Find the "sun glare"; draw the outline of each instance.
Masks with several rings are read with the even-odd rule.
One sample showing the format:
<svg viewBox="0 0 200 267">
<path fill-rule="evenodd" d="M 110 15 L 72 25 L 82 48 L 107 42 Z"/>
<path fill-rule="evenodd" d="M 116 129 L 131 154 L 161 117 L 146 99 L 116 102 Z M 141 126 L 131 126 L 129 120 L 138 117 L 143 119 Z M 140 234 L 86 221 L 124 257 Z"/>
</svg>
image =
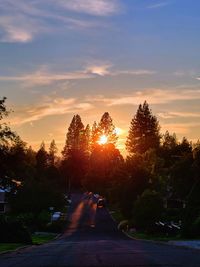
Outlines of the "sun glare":
<svg viewBox="0 0 200 267">
<path fill-rule="evenodd" d="M 107 136 L 106 135 L 102 135 L 101 137 L 100 135 L 100 138 L 98 142 L 100 145 L 106 144 L 108 140 Z"/>
<path fill-rule="evenodd" d="M 122 131 L 120 128 L 116 127 L 114 131 L 116 135 L 120 135 Z"/>
</svg>

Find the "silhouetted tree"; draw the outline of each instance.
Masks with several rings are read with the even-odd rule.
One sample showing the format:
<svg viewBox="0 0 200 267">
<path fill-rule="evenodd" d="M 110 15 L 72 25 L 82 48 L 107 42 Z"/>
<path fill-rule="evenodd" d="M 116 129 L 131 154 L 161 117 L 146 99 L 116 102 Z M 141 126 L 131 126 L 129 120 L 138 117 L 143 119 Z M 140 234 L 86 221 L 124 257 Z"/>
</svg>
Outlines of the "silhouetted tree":
<svg viewBox="0 0 200 267">
<path fill-rule="evenodd" d="M 118 138 L 116 133 L 115 131 L 115 127 L 113 123 L 113 121 L 111 117 L 108 112 L 105 112 L 102 116 L 98 126 L 98 132 L 100 137 L 100 135 L 104 135 L 108 138 L 107 143 L 116 144 Z"/>
<path fill-rule="evenodd" d="M 38 171 L 38 173 L 39 173 L 43 174 L 48 165 L 48 154 L 45 148 L 45 144 L 46 143 L 42 142 L 40 148 L 37 153 L 36 156 L 36 167 Z"/>
<path fill-rule="evenodd" d="M 82 178 L 84 177 L 87 168 L 88 154 L 88 140 L 89 136 L 88 135 L 89 129 L 87 126 L 86 129 L 85 129 L 80 117 L 77 113 L 73 118 L 68 129 L 67 135 L 66 138 L 66 143 L 63 151 L 62 172 L 65 177 L 64 179 L 66 179 L 66 175 L 69 182 L 69 178 L 72 185 L 72 186 L 76 187 L 80 187 Z"/>
<path fill-rule="evenodd" d="M 55 162 L 55 158 L 58 151 L 55 141 L 56 140 L 52 140 L 51 144 L 50 142 L 49 153 L 49 164 L 52 166 L 54 166 Z"/>
<path fill-rule="evenodd" d="M 134 117 L 131 122 L 131 124 L 128 135 L 126 143 L 126 148 L 130 154 L 139 153 L 143 153 L 147 151 L 149 148 L 158 149 L 160 142 L 160 136 L 159 132 L 160 128 L 156 117 L 152 115 L 152 113 L 147 102 L 145 101 L 143 105 L 140 104 L 135 116 Z"/>
</svg>

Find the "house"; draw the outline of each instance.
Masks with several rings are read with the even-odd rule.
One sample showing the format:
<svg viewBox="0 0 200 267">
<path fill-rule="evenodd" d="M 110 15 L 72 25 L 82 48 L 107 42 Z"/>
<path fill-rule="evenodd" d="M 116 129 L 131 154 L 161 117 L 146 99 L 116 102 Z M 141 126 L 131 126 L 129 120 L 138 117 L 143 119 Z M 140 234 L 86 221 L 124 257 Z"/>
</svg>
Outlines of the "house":
<svg viewBox="0 0 200 267">
<path fill-rule="evenodd" d="M 9 206 L 7 201 L 6 200 L 6 191 L 2 189 L 0 189 L 0 213 L 5 213 L 9 211 Z"/>
</svg>

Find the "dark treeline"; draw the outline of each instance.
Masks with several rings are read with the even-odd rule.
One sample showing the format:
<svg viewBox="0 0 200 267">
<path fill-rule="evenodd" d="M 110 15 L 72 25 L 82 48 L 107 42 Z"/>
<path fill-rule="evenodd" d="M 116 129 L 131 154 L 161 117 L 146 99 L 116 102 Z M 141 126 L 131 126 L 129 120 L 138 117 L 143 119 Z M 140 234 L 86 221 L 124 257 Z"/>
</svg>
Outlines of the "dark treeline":
<svg viewBox="0 0 200 267">
<path fill-rule="evenodd" d="M 52 207 L 58 209 L 64 207 L 64 193 L 69 193 L 69 189 L 78 190 L 83 189 L 105 195 L 111 205 L 119 209 L 125 218 L 129 219 L 134 227 L 147 231 L 157 220 L 165 220 L 182 221 L 182 234 L 186 236 L 200 235 L 200 143 L 192 144 L 184 137 L 180 143 L 174 134 L 167 132 L 161 136 L 159 122 L 150 109 L 147 102 L 139 106 L 136 113 L 131 122 L 126 142 L 128 155 L 125 160 L 115 145 L 118 139 L 112 119 L 106 111 L 98 123 L 94 122 L 92 127 L 84 125 L 79 114 L 73 117 L 66 134 L 66 142 L 62 152 L 62 156 L 58 158 L 56 144 L 53 139 L 48 149 L 42 142 L 39 150 L 35 151 L 30 147 L 15 133 L 9 127 L 4 121 L 9 114 L 5 104 L 5 97 L 0 102 L 0 186 L 8 192 L 11 213 L 24 215 L 31 214 L 32 219 L 40 217 Z"/>
</svg>

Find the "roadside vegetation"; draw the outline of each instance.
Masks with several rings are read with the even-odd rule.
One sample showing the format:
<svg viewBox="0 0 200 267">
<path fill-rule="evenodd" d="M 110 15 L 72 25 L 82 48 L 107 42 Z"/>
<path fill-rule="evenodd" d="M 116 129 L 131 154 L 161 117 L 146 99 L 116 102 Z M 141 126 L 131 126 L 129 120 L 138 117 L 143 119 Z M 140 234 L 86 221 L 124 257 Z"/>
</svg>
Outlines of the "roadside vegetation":
<svg viewBox="0 0 200 267">
<path fill-rule="evenodd" d="M 80 115 L 74 115 L 66 133 L 66 140 L 61 156 L 57 157 L 57 147 L 53 139 L 48 149 L 43 141 L 39 149 L 35 151 L 30 147 L 15 133 L 11 130 L 7 122 L 8 110 L 6 106 L 6 98 L 1 98 L 0 105 L 0 188 L 5 193 L 9 208 L 6 213 L 0 216 L 0 228 L 4 235 L 0 235 L 0 242 L 16 243 L 16 236 L 20 237 L 17 242 L 30 244 L 36 241 L 30 236 L 36 232 L 61 233 L 67 222 L 67 218 L 53 223 L 51 219 L 54 212 L 61 212 L 66 209 L 67 201 L 66 196 L 70 194 L 69 188 L 79 190 L 86 187 L 88 191 L 96 192 L 106 197 L 107 203 L 117 211 L 113 215 L 120 221 L 128 221 L 128 228 L 135 232 L 135 236 L 141 233 L 147 236 L 163 236 L 163 238 L 173 238 L 177 236 L 184 238 L 195 238 L 200 236 L 200 142 L 192 143 L 185 137 L 180 141 L 176 139 L 176 134 L 167 132 L 161 135 L 159 121 L 152 113 L 147 102 L 139 105 L 136 113 L 132 118 L 126 142 L 127 156 L 125 160 L 117 147 L 118 134 L 108 111 L 104 113 L 99 122 L 94 122 L 92 127 L 83 124 Z"/>
</svg>

